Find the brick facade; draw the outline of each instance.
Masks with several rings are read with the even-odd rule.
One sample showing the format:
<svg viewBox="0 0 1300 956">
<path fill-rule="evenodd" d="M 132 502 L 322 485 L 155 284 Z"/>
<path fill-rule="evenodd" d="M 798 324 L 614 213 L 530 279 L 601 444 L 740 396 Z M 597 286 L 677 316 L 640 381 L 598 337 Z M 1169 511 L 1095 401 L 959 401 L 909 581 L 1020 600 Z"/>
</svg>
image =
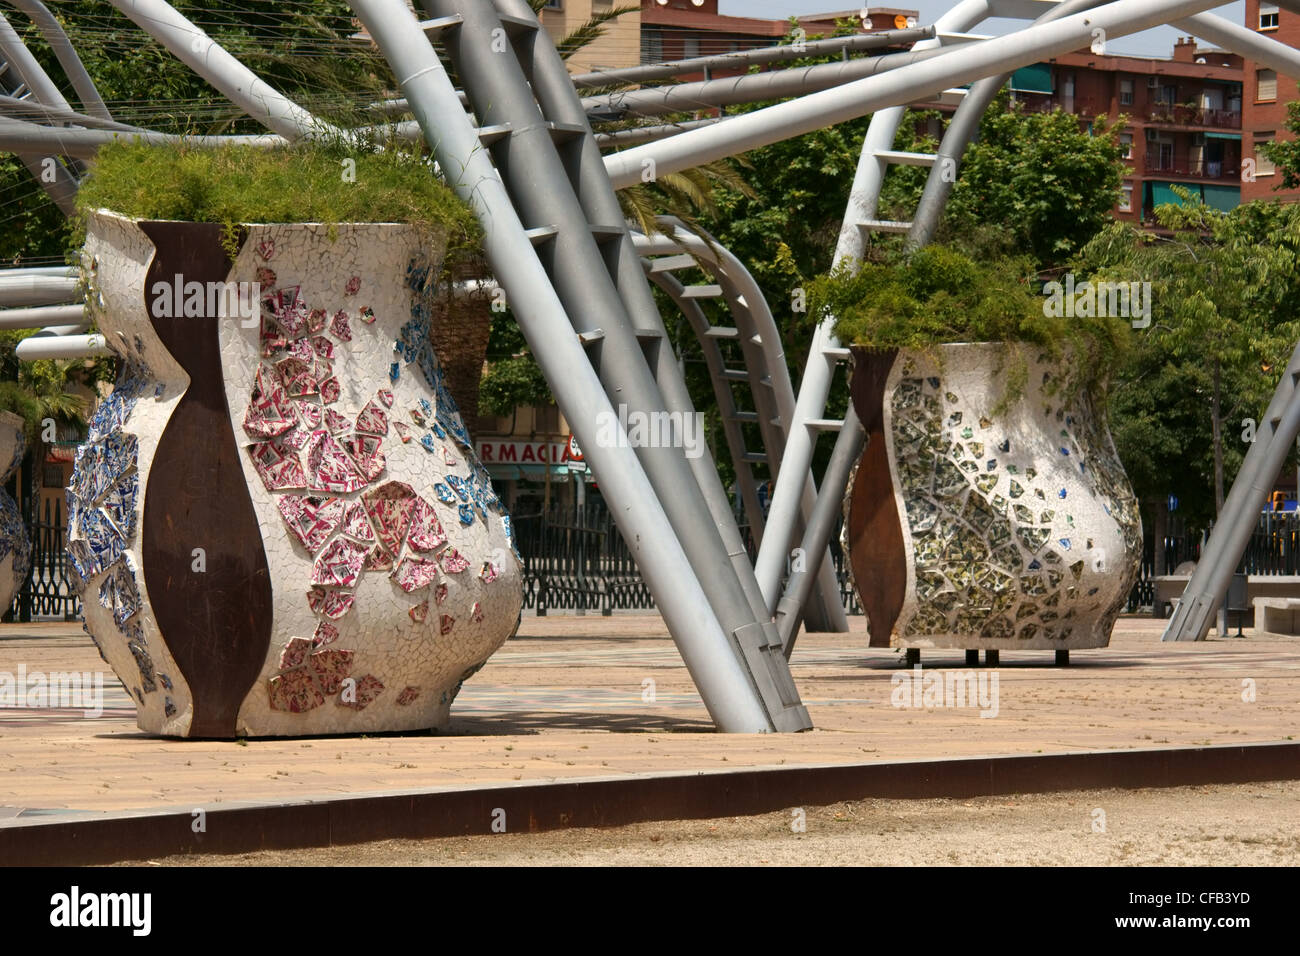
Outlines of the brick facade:
<svg viewBox="0 0 1300 956">
<path fill-rule="evenodd" d="M 1294 201 L 1300 198 L 1300 190 L 1276 190 L 1281 175 L 1274 172 L 1270 163 L 1256 149 L 1256 144 L 1274 139 L 1287 140 L 1295 138 L 1286 128 L 1287 104 L 1300 98 L 1300 88 L 1293 78 L 1273 73 L 1275 90 L 1269 90 L 1269 73 L 1261 74 L 1266 68 L 1251 59 L 1244 63 L 1245 93 L 1243 111 L 1244 148 L 1247 156 L 1255 159 L 1254 182 L 1243 181 L 1243 201 L 1278 198 Z M 1268 8 L 1270 4 L 1247 0 L 1245 7 L 1245 26 L 1265 36 L 1294 47 L 1300 47 L 1300 15 L 1271 4 L 1276 9 L 1261 20 L 1261 7 Z M 1276 16 L 1276 26 L 1271 25 Z"/>
</svg>

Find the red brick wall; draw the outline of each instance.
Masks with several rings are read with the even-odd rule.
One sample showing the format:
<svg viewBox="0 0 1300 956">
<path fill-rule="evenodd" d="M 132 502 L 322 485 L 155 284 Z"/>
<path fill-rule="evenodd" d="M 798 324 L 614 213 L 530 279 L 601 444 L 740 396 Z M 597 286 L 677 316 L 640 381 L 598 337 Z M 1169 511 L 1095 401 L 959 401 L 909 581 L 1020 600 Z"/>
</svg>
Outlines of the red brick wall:
<svg viewBox="0 0 1300 956">
<path fill-rule="evenodd" d="M 1295 138 L 1285 127 L 1286 105 L 1300 98 L 1300 91 L 1295 80 L 1279 74 L 1277 78 L 1277 97 L 1270 101 L 1258 101 L 1257 71 L 1261 65 L 1248 59 L 1245 64 L 1243 107 L 1243 150 L 1248 158 L 1254 154 L 1254 144 L 1260 137 L 1256 134 L 1272 132 L 1275 138 L 1283 140 Z M 1291 200 L 1300 199 L 1300 190 L 1279 191 L 1274 188 L 1280 179 L 1280 174 L 1270 175 L 1257 175 L 1255 182 L 1242 182 L 1243 202 L 1259 199 L 1280 198 Z M 1260 31 L 1262 35 L 1300 49 L 1300 15 L 1281 8 L 1278 19 L 1280 23 L 1276 29 Z M 1259 0 L 1245 0 L 1245 27 L 1259 31 Z"/>
</svg>

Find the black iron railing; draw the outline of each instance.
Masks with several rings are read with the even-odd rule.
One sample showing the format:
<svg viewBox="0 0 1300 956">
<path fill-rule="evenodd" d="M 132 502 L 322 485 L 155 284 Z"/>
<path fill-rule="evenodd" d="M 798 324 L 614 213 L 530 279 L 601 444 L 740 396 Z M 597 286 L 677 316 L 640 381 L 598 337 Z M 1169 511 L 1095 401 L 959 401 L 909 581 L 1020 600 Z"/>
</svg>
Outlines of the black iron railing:
<svg viewBox="0 0 1300 956">
<path fill-rule="evenodd" d="M 39 515 L 34 515 L 27 525 L 33 544 L 31 569 L 25 583 L 19 590 L 11 609 L 15 620 L 25 622 L 36 620 L 78 620 L 81 615 L 80 598 L 74 593 L 69 575 L 70 570 L 65 545 L 66 532 L 62 501 L 46 499 Z"/>
</svg>

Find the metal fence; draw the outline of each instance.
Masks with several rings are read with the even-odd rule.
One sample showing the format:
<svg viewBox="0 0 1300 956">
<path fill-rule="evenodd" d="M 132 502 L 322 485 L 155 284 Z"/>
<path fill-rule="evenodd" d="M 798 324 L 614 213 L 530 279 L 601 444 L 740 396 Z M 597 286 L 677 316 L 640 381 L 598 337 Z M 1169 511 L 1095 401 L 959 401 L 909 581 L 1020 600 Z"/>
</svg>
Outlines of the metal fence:
<svg viewBox="0 0 1300 956">
<path fill-rule="evenodd" d="M 65 522 L 62 500 L 44 501 L 43 513 L 28 520 L 28 529 L 33 541 L 32 566 L 26 582 L 19 590 L 10 609 L 14 621 L 27 622 L 35 620 L 79 620 L 81 615 L 81 604 L 70 583 L 68 558 L 65 548 Z"/>
<path fill-rule="evenodd" d="M 543 616 L 550 610 L 596 612 L 607 616 L 617 610 L 655 610 L 654 600 L 603 501 L 597 499 L 580 510 L 570 504 L 555 503 L 546 511 L 512 516 L 524 568 L 524 606 Z M 16 621 L 80 619 L 82 604 L 69 583 L 69 566 L 64 544 L 66 532 L 62 501 L 45 501 L 39 520 L 27 522 L 33 537 L 32 570 L 9 610 Z M 1238 571 L 1252 575 L 1300 575 L 1300 514 L 1264 512 L 1247 546 Z M 1163 549 L 1165 573 L 1170 574 L 1185 561 L 1198 561 L 1204 538 L 1200 532 L 1191 533 L 1172 515 L 1159 546 Z M 1139 575 L 1127 602 L 1130 613 L 1154 605 L 1155 539 L 1148 533 Z M 863 613 L 837 533 L 829 546 L 843 606 L 848 614 Z M 757 554 L 750 529 L 741 521 L 740 530 L 751 559 Z"/>
<path fill-rule="evenodd" d="M 654 610 L 655 602 L 605 504 L 598 499 L 580 509 L 568 503 L 554 503 L 547 511 L 513 515 L 516 541 L 524 563 L 524 605 L 542 615 L 551 610 L 599 612 L 607 616 L 617 610 Z M 842 599 L 847 613 L 862 613 L 857 596 L 847 576 L 842 552 L 837 539 L 831 549 Z M 752 561 L 757 552 L 750 529 L 741 522 L 741 534 Z"/>
</svg>

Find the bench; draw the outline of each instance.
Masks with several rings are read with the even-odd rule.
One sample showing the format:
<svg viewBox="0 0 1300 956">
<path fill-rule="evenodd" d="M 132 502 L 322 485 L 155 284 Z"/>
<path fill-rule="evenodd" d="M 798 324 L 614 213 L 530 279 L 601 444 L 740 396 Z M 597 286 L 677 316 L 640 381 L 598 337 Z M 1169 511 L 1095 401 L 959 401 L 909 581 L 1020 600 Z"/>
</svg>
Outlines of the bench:
<svg viewBox="0 0 1300 956">
<path fill-rule="evenodd" d="M 1259 636 L 1300 636 L 1300 598 L 1268 597 L 1256 597 L 1254 601 L 1255 629 Z"/>
</svg>

